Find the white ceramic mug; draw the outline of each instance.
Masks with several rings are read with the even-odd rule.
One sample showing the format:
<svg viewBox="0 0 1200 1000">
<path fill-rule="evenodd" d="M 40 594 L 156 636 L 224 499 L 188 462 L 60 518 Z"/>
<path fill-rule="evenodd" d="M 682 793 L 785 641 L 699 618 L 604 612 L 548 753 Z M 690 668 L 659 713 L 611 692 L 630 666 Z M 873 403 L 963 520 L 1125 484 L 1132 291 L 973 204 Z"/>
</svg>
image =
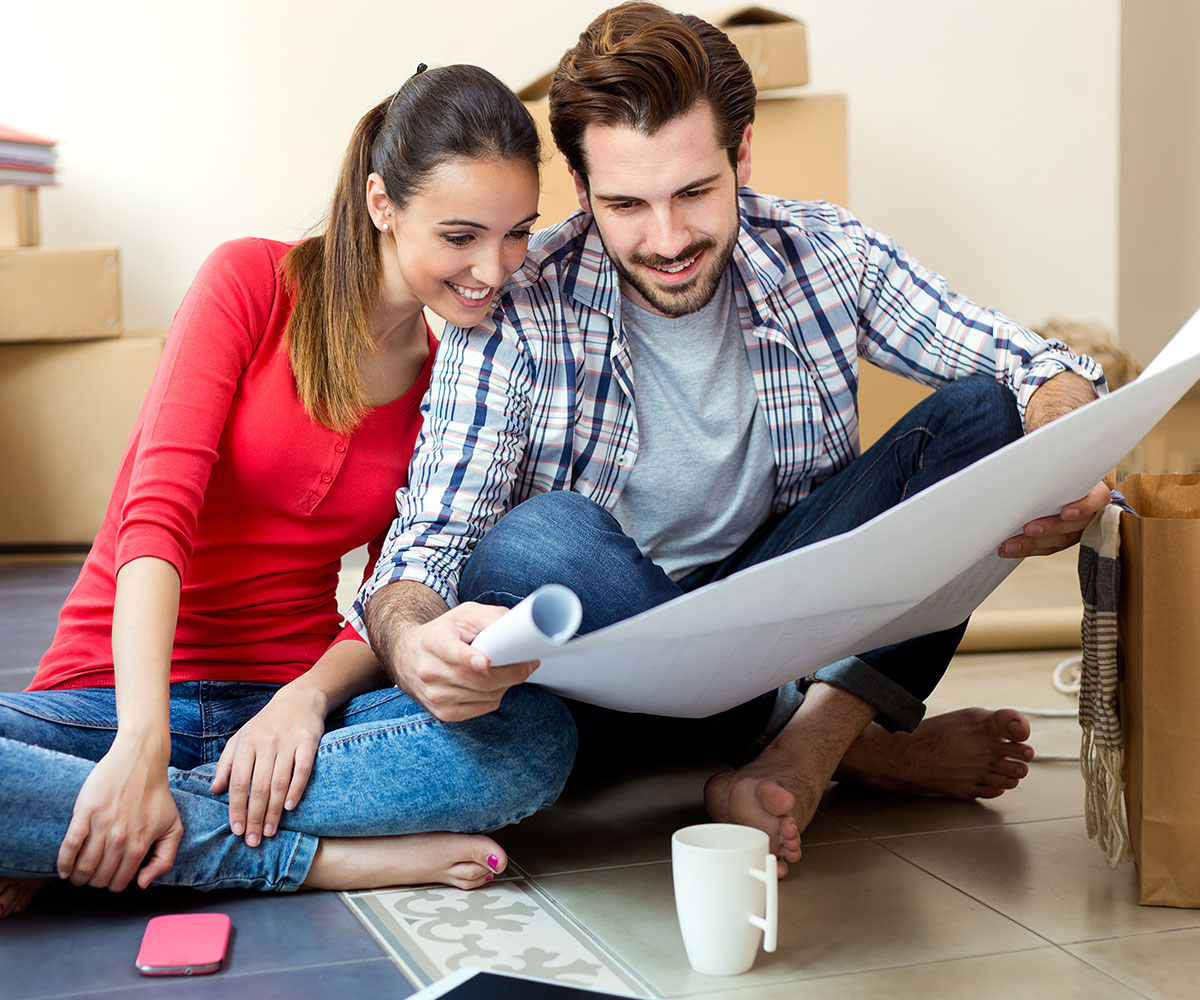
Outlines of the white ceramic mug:
<svg viewBox="0 0 1200 1000">
<path fill-rule="evenodd" d="M 764 952 L 773 952 L 776 947 L 778 919 L 777 862 L 769 850 L 768 834 L 755 828 L 733 824 L 716 823 L 691 826 L 679 830 L 672 836 L 672 867 L 677 913 L 689 962 L 699 972 L 711 975 L 736 975 L 748 971 L 755 961 L 761 932 Z"/>
</svg>

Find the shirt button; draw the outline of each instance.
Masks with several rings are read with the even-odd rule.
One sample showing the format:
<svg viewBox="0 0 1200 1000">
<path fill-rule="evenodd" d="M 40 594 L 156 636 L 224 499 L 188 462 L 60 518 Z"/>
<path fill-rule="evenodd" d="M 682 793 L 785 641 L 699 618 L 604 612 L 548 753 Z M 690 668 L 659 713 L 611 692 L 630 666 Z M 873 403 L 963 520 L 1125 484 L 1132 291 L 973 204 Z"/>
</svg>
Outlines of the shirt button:
<svg viewBox="0 0 1200 1000">
<path fill-rule="evenodd" d="M 330 483 L 332 480 L 332 474 L 326 473 L 321 476 L 321 481 L 326 484 Z"/>
<path fill-rule="evenodd" d="M 342 455 L 346 450 L 346 444 L 338 442 L 335 446 L 335 452 Z"/>
</svg>

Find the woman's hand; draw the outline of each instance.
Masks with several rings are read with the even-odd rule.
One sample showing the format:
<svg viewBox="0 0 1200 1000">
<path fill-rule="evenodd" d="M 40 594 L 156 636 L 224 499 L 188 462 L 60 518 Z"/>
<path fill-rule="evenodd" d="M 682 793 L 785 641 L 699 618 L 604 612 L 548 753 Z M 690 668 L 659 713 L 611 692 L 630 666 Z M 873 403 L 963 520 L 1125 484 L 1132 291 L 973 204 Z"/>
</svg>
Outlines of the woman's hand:
<svg viewBox="0 0 1200 1000">
<path fill-rule="evenodd" d="M 138 885 L 143 888 L 171 869 L 184 828 L 167 782 L 167 755 L 134 738 L 125 738 L 119 733 L 108 753 L 98 762 L 77 794 L 72 818 L 57 857 L 58 874 L 76 885 L 89 885 L 121 892 L 136 875 Z"/>
<path fill-rule="evenodd" d="M 295 681 L 279 689 L 268 704 L 242 727 L 227 743 L 218 761 L 211 791 L 217 794 L 229 790 L 229 827 L 235 836 L 244 836 L 247 845 L 253 847 L 277 832 L 283 809 L 292 810 L 300 801 L 311 774 L 318 745 L 323 734 L 327 700 L 322 692 Z"/>
</svg>

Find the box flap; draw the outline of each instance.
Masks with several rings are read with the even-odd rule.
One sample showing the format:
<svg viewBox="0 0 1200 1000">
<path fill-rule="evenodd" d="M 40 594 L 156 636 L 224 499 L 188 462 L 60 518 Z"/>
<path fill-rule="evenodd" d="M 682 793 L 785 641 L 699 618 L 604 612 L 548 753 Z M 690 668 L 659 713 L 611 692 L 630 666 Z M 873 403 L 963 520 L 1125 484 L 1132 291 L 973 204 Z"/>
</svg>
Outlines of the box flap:
<svg viewBox="0 0 1200 1000">
<path fill-rule="evenodd" d="M 725 11 L 702 16 L 711 23 L 722 28 L 794 22 L 798 20 L 786 14 L 758 6 L 747 6 L 725 10 Z"/>
<path fill-rule="evenodd" d="M 704 19 L 726 31 L 750 66 L 758 90 L 765 90 L 805 85 L 808 81 L 805 23 L 788 15 L 758 6 L 743 6 L 705 15 Z M 518 97 L 524 101 L 537 101 L 547 97 L 553 73 L 552 69 L 517 91 Z"/>
<path fill-rule="evenodd" d="M 547 97 L 554 70 L 552 69 L 517 91 L 517 96 L 523 101 L 536 101 Z"/>
</svg>

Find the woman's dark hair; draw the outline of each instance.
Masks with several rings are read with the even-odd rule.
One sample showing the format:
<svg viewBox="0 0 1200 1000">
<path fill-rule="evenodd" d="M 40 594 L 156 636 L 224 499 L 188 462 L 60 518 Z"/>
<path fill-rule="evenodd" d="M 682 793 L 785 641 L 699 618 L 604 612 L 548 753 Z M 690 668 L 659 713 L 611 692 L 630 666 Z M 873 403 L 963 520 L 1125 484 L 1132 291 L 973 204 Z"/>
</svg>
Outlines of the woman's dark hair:
<svg viewBox="0 0 1200 1000">
<path fill-rule="evenodd" d="M 374 349 L 369 323 L 380 283 L 380 237 L 367 209 L 366 188 L 369 174 L 379 173 L 390 201 L 402 209 L 436 168 L 453 158 L 519 160 L 539 170 L 541 151 L 536 124 L 515 93 L 492 74 L 474 65 L 461 64 L 429 69 L 422 66 L 395 93 L 372 108 L 358 122 L 345 154 L 324 233 L 299 243 L 280 262 L 285 276 L 294 286 L 295 301 L 286 334 L 291 365 L 300 397 L 311 417 L 332 428 L 346 433 L 356 426 L 368 404 L 357 372 L 361 355 Z"/>
</svg>

